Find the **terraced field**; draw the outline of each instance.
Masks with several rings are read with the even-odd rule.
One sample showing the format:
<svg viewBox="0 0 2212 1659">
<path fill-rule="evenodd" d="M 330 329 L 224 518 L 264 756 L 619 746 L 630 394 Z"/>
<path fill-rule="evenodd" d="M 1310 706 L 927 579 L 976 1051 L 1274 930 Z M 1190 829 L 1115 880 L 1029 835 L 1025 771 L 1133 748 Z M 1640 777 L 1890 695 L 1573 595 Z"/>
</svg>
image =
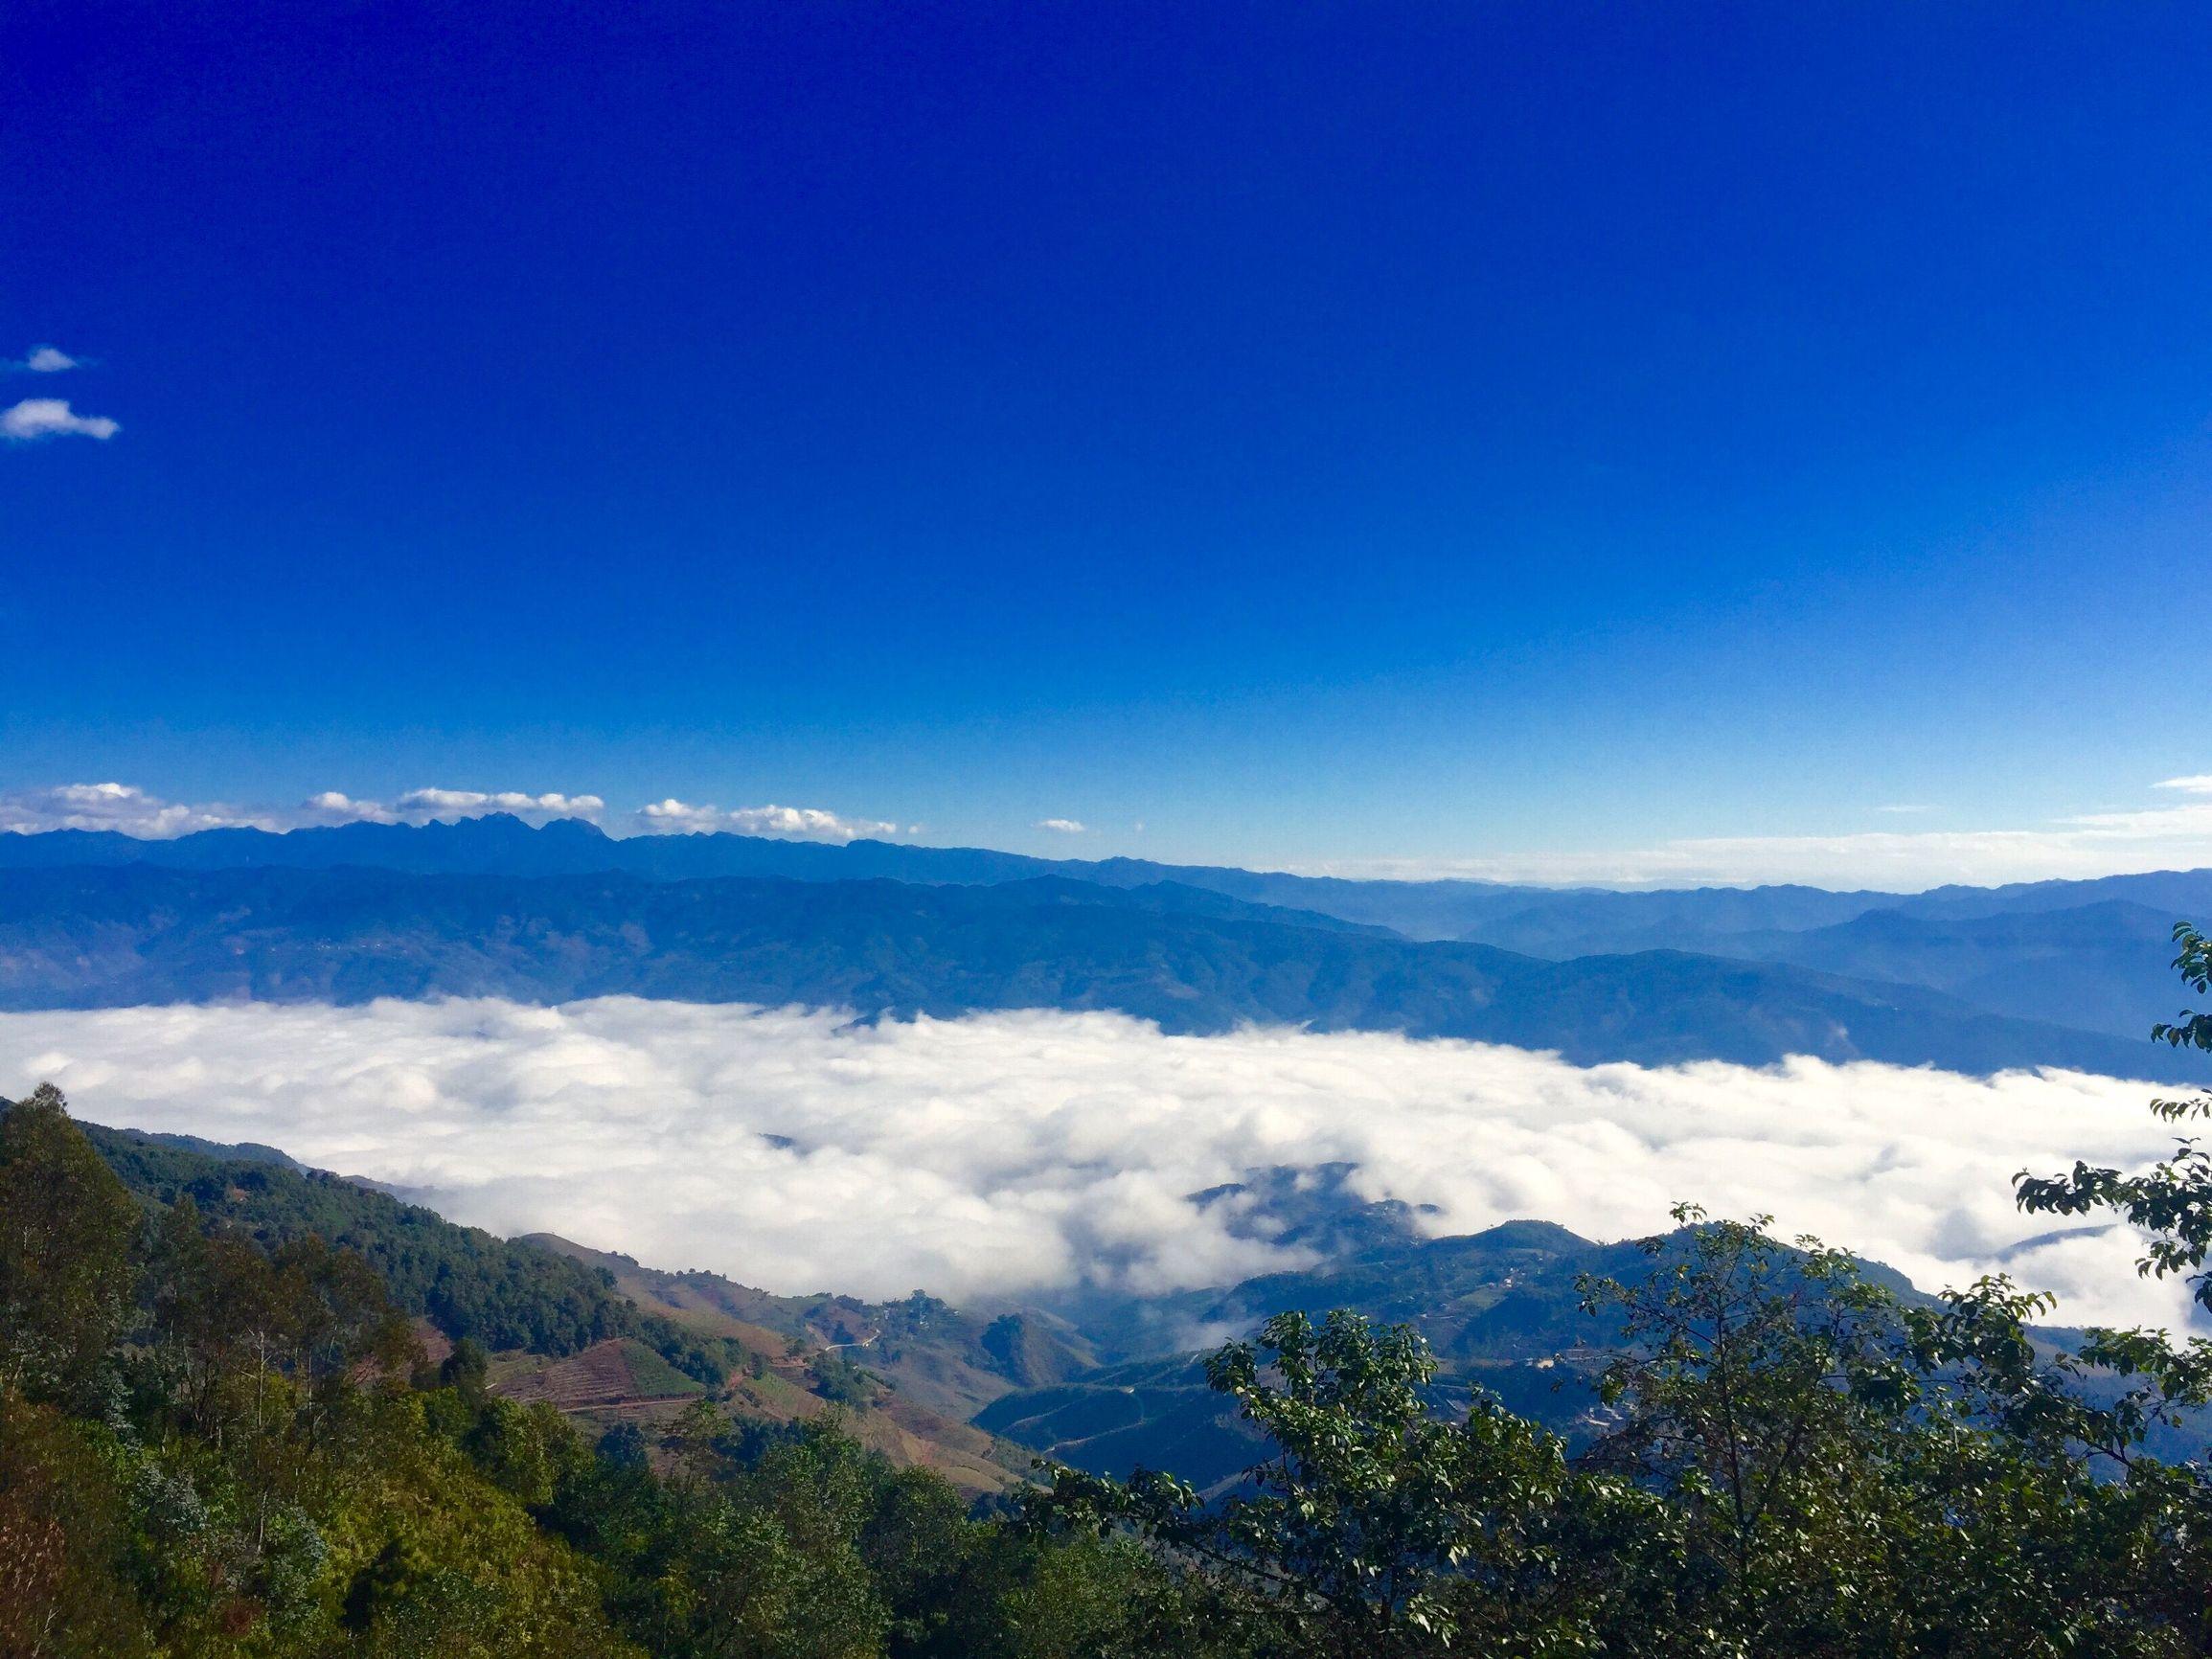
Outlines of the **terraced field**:
<svg viewBox="0 0 2212 1659">
<path fill-rule="evenodd" d="M 600 1342 L 575 1354 L 511 1372 L 494 1379 L 494 1392 L 524 1403 L 543 1401 L 565 1413 L 687 1402 L 707 1391 L 700 1383 L 677 1372 L 657 1354 L 631 1339 L 624 1338 Z"/>
</svg>

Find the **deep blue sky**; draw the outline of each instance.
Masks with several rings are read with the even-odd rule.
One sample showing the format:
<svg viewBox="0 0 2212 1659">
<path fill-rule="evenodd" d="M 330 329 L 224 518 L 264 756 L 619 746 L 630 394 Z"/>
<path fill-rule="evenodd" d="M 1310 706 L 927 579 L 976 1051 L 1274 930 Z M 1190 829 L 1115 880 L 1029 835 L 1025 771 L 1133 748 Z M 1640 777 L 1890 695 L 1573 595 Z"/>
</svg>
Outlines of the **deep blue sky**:
<svg viewBox="0 0 2212 1659">
<path fill-rule="evenodd" d="M 2212 473 L 2212 14 L 2189 7 L 1177 5 L 113 5 L 19 0 L 0 15 L 0 353 L 51 342 L 90 367 L 0 380 L 0 401 L 61 396 L 121 433 L 0 444 L 0 614 L 9 643 L 0 791 L 116 778 L 176 799 L 292 803 L 325 787 L 385 799 L 419 785 L 809 806 L 927 826 L 930 839 L 1276 863 L 1640 849 L 1670 838 L 2035 829 L 2069 812 L 2177 806 L 2154 782 L 2212 769 L 2200 674 Z"/>
</svg>

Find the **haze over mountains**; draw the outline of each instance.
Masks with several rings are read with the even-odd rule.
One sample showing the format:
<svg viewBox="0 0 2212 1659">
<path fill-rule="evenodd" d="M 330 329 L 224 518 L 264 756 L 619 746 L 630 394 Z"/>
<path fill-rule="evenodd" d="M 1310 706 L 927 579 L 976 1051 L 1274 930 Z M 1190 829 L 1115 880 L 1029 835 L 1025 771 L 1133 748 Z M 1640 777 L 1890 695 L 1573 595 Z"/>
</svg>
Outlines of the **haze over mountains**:
<svg viewBox="0 0 2212 1659">
<path fill-rule="evenodd" d="M 380 996 L 494 995 L 543 1003 L 611 994 L 849 1008 L 867 1016 L 1031 1008 L 1124 1011 L 1174 1032 L 1220 1032 L 1248 1022 L 1461 1037 L 1557 1050 L 1571 1060 L 1771 1062 L 1792 1053 L 1986 1072 L 2042 1064 L 2150 1079 L 2189 1075 L 2141 1035 L 2173 996 L 2164 941 L 2175 917 L 2212 913 L 2212 871 L 1900 896 L 1790 887 L 1640 892 L 1539 889 L 1475 882 L 1375 882 L 1115 860 L 1094 863 L 866 841 L 835 846 L 727 834 L 610 838 L 588 824 L 491 817 L 417 827 L 365 824 L 277 833 L 230 828 L 158 842 L 80 830 L 0 837 L 0 1008 L 34 1009 L 233 999 L 362 1001 Z"/>
<path fill-rule="evenodd" d="M 1478 1383 L 1573 1433 L 1586 1412 L 1590 1326 L 1573 1308 L 1576 1273 L 1618 1267 L 1632 1202 L 1728 1189 L 1728 1148 L 1771 1150 L 1762 1193 L 1834 1187 L 1889 1259 L 1967 1270 L 2013 1257 L 2041 1284 L 2093 1279 L 2127 1250 L 2093 1231 L 2029 1239 L 2006 1229 L 2001 1173 L 1979 1180 L 1995 1138 L 2039 1146 L 2122 1085 L 2096 1079 L 1958 1079 L 2038 1066 L 2120 1078 L 2193 1079 L 2191 1061 L 2144 1039 L 2170 1003 L 2173 920 L 2212 913 L 2212 871 L 1904 895 L 1788 887 L 1644 891 L 1374 881 L 857 841 L 838 846 L 724 834 L 611 838 L 585 823 L 491 817 L 445 824 L 204 832 L 161 842 L 82 830 L 0 837 L 0 1011 L 66 1075 L 79 1064 L 149 1121 L 246 1129 L 289 1148 L 342 1146 L 441 1207 L 606 1217 L 540 1243 L 611 1272 L 648 1316 L 701 1329 L 779 1331 L 875 1368 L 885 1444 L 906 1434 L 987 1485 L 1010 1443 L 1105 1471 L 1163 1461 L 1201 1481 L 1231 1478 L 1253 1447 L 1191 1369 L 1188 1352 L 1283 1308 L 1344 1305 L 1419 1324 L 1444 1359 L 1447 1391 Z M 665 1237 L 725 1239 L 717 1266 L 782 1284 L 862 1195 L 918 1253 L 949 1228 L 980 1239 L 987 1210 L 1053 1216 L 1022 1254 L 1061 1265 L 992 1293 L 993 1266 L 946 1247 L 928 1289 L 977 1292 L 970 1307 L 771 1296 L 729 1278 L 598 1253 L 629 1245 L 640 1182 L 656 1191 Z M 854 1044 L 840 1018 L 1129 1014 L 1169 1035 L 1212 1036 L 1207 1062 L 1150 1050 L 1126 1021 L 1027 1033 L 969 1020 L 954 1034 Z M 1239 1048 L 1253 1029 L 1476 1040 L 1502 1048 L 1269 1055 Z M 1568 1065 L 1883 1061 L 1935 1073 L 1765 1073 L 1755 1101 L 1739 1074 L 1582 1073 L 1519 1050 L 1554 1050 Z M 516 1382 L 559 1398 L 605 1382 L 581 1356 L 556 1356 Z M 1562 1176 L 1602 1146 L 1622 1201 L 1594 1209 Z M 1381 1111 L 1428 1147 L 1411 1162 L 1380 1138 L 1318 1125 Z M 1909 1084 L 1921 1107 L 1845 1120 L 1850 1090 Z M 1102 1114 L 1182 1156 L 1145 1159 L 1091 1120 Z M 599 1370 L 635 1378 L 654 1362 L 593 1351 Z M 1997 1094 L 2067 1088 L 2007 1119 Z M 171 1053 L 218 1077 L 165 1082 Z M 1493 1193 L 1474 1174 L 1485 1159 L 1516 1170 Z M 374 1002 L 361 1031 L 315 1026 Z M 707 1004 L 836 1011 L 774 1017 Z M 1973 1196 L 1936 1201 L 1953 1168 Z M 1946 1143 L 1904 1117 L 1944 1115 Z M 212 1004 L 179 1026 L 162 1004 Z"/>
<path fill-rule="evenodd" d="M 988 849 L 933 847 L 868 839 L 828 843 L 723 832 L 613 837 L 583 819 L 558 818 L 536 829 L 509 813 L 416 824 L 365 823 L 285 830 L 226 827 L 166 839 L 143 839 L 112 830 L 65 830 L 0 836 L 0 869 L 143 863 L 179 869 L 376 867 L 427 874 L 569 875 L 617 871 L 652 880 L 747 875 L 810 880 L 891 879 L 918 883 L 986 884 L 1052 875 L 1123 888 L 1169 880 L 1260 903 L 1310 910 L 1391 928 L 1415 939 L 1466 939 L 1550 956 L 1694 944 L 1719 937 L 1832 925 L 1879 909 L 1944 920 L 2063 910 L 2116 899 L 2181 912 L 2212 902 L 2212 869 L 1980 887 L 1946 886 L 1912 894 L 1832 891 L 1800 885 L 1672 889 L 1563 888 L 1473 880 L 1365 880 L 1129 859 L 1046 859 Z"/>
</svg>

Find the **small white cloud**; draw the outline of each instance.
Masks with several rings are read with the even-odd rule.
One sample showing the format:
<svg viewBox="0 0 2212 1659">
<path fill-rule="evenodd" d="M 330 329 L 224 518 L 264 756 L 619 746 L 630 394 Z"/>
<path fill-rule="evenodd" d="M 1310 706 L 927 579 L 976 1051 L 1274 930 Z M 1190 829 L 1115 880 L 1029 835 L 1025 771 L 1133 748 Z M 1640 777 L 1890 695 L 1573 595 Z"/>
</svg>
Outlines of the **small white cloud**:
<svg viewBox="0 0 2212 1659">
<path fill-rule="evenodd" d="M 118 422 L 105 417 L 77 416 L 66 399 L 28 398 L 0 413 L 0 436 L 11 441 L 24 442 L 63 435 L 80 435 L 103 441 L 112 438 L 120 429 Z"/>
<path fill-rule="evenodd" d="M 604 809 L 604 800 L 593 794 L 567 795 L 554 791 L 536 795 L 515 791 L 489 792 L 430 787 L 410 790 L 400 795 L 392 808 L 398 816 L 413 819 L 446 819 L 503 812 L 541 820 L 557 818 L 594 818 Z"/>
<path fill-rule="evenodd" d="M 390 823 L 398 821 L 398 815 L 389 807 L 376 801 L 354 799 L 340 791 L 327 790 L 313 795 L 302 804 L 301 810 L 315 820 L 325 822 L 366 822 Z"/>
<path fill-rule="evenodd" d="M 1923 803 L 1895 803 L 1881 806 L 1876 809 L 1885 814 L 1902 815 L 1911 815 L 1924 814 L 1937 809 L 1934 805 Z"/>
<path fill-rule="evenodd" d="M 340 790 L 325 790 L 308 797 L 298 808 L 296 823 L 325 825 L 353 823 L 420 824 L 434 820 L 450 821 L 503 811 L 540 824 L 559 818 L 595 819 L 604 808 L 604 801 L 596 795 L 463 790 L 432 787 L 406 791 L 391 803 L 352 796 Z"/>
<path fill-rule="evenodd" d="M 790 807 L 773 804 L 726 810 L 710 804 L 690 804 L 672 797 L 641 807 L 637 815 L 642 829 L 652 833 L 700 833 L 724 832 L 842 843 L 863 838 L 879 838 L 899 834 L 897 823 L 847 818 L 826 809 Z"/>
<path fill-rule="evenodd" d="M 1038 821 L 1033 828 L 1061 834 L 1080 834 L 1085 832 L 1085 827 L 1082 822 L 1071 819 L 1055 817 Z"/>
<path fill-rule="evenodd" d="M 2172 778 L 2158 782 L 2154 787 L 2186 793 L 2212 795 L 2212 774 L 2199 774 Z"/>
<path fill-rule="evenodd" d="M 58 830 L 113 830 L 144 839 L 165 839 L 208 829 L 244 827 L 270 829 L 282 827 L 269 814 L 221 804 L 192 805 L 169 802 L 135 786 L 112 783 L 62 784 L 46 789 L 0 794 L 0 832 L 35 833 Z"/>
<path fill-rule="evenodd" d="M 81 361 L 50 345 L 40 345 L 33 348 L 24 360 L 23 367 L 33 373 L 57 373 L 80 367 Z"/>
</svg>

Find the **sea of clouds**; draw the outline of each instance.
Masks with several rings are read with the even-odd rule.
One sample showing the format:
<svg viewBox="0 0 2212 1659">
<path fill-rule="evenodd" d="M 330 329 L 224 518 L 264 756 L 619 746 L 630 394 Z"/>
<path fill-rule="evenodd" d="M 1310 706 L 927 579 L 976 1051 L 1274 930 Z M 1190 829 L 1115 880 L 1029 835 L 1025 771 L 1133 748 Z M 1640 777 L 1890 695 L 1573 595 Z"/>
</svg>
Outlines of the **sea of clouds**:
<svg viewBox="0 0 2212 1659">
<path fill-rule="evenodd" d="M 1224 1210 L 1200 1211 L 1185 1195 L 1264 1167 L 1351 1161 L 1361 1194 L 1440 1206 L 1428 1223 L 1441 1234 L 1536 1216 L 1606 1239 L 1657 1231 L 1677 1198 L 1724 1214 L 1770 1213 L 1784 1233 L 1811 1232 L 1897 1266 L 1931 1289 L 2002 1265 L 2023 1283 L 2062 1294 L 2061 1319 L 2181 1324 L 2187 1297 L 2178 1283 L 2138 1279 L 2135 1239 L 2117 1230 L 2079 1230 L 2038 1243 L 2050 1223 L 2015 1211 L 2009 1177 L 2088 1160 L 2139 1165 L 2166 1150 L 2170 1137 L 2144 1110 L 2149 1086 L 2071 1074 L 1969 1077 L 1876 1065 L 1574 1067 L 1552 1056 L 1468 1043 L 1261 1030 L 1216 1037 L 1171 1036 L 1118 1014 L 1030 1012 L 858 1026 L 833 1014 L 610 998 L 548 1009 L 484 999 L 332 1007 L 179 1007 L 0 1014 L 0 1093 L 53 1079 L 90 1121 L 276 1145 L 306 1163 L 406 1188 L 449 1216 L 504 1234 L 545 1230 L 668 1268 L 704 1267 L 778 1291 L 1014 1297 L 1094 1278 L 1140 1291 L 1228 1283 L 1307 1259 L 1230 1230 Z"/>
</svg>

